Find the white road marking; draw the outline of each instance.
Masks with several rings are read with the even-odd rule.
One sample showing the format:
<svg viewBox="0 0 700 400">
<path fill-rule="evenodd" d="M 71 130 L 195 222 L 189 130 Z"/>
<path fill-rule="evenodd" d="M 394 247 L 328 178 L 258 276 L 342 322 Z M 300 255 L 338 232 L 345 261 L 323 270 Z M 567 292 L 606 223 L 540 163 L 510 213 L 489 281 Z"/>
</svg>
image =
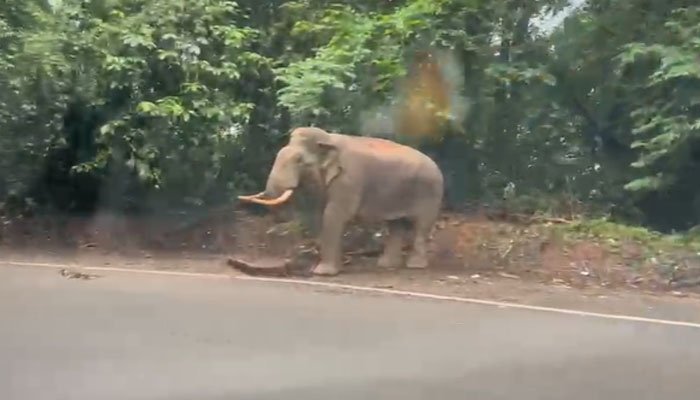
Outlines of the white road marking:
<svg viewBox="0 0 700 400">
<path fill-rule="evenodd" d="M 685 321 L 669 320 L 650 318 L 620 314 L 609 314 L 551 307 L 539 306 L 462 297 L 433 294 L 400 290 L 315 281 L 294 279 L 260 277 L 243 275 L 229 275 L 225 274 L 171 271 L 152 270 L 111 267 L 95 267 L 65 264 L 12 261 L 0 261 L 0 263 L 7 266 L 28 267 L 40 267 L 57 269 L 74 268 L 93 271 L 116 272 L 189 277 L 201 277 L 221 279 L 229 279 L 314 286 L 336 289 L 343 289 L 366 292 L 405 296 L 417 298 L 476 304 L 506 308 L 546 312 L 587 317 L 647 323 L 695 328 L 700 329 L 700 323 Z"/>
</svg>

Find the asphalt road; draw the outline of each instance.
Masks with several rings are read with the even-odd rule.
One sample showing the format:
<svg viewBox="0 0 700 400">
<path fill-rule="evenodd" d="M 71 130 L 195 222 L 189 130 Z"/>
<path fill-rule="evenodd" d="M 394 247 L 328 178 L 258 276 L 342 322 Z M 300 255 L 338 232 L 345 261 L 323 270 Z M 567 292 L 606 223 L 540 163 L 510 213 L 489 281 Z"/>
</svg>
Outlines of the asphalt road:
<svg viewBox="0 0 700 400">
<path fill-rule="evenodd" d="M 66 279 L 55 270 L 0 267 L 0 400 L 90 400 L 113 399 L 117 400 L 332 399 L 463 399 L 574 400 L 607 399 L 621 400 L 696 399 L 700 397 L 700 329 L 623 321 L 377 295 L 340 293 L 285 285 L 210 279 L 134 275 L 114 273 L 92 280 Z"/>
</svg>

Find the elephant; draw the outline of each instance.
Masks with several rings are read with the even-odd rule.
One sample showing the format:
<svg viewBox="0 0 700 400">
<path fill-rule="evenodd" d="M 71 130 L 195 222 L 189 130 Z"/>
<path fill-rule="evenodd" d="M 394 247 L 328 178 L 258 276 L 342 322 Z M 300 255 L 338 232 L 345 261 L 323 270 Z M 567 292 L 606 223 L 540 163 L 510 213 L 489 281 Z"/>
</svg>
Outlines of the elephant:
<svg viewBox="0 0 700 400">
<path fill-rule="evenodd" d="M 404 267 L 420 269 L 427 267 L 427 243 L 442 206 L 444 186 L 444 177 L 436 163 L 429 157 L 416 149 L 387 139 L 331 133 L 317 127 L 298 127 L 291 132 L 288 143 L 278 151 L 266 182 L 265 190 L 255 195 L 238 196 L 240 201 L 271 206 L 281 205 L 289 200 L 303 179 L 314 179 L 321 189 L 323 209 L 321 221 L 320 260 L 311 271 L 313 275 L 330 276 L 339 274 L 342 264 L 342 238 L 347 224 L 353 220 L 386 224 L 388 232 L 383 251 L 377 262 L 379 268 L 397 268 L 403 266 L 403 244 L 412 232 L 412 247 Z"/>
</svg>

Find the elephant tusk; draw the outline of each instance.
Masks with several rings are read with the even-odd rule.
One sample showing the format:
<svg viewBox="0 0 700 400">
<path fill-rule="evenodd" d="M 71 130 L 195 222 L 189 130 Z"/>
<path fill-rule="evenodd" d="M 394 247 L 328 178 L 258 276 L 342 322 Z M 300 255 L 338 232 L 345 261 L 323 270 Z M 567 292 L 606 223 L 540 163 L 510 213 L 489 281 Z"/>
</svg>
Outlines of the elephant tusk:
<svg viewBox="0 0 700 400">
<path fill-rule="evenodd" d="M 282 204 L 287 201 L 291 197 L 293 193 L 293 189 L 287 189 L 282 195 L 275 199 L 262 199 L 255 197 L 250 197 L 247 201 L 258 204 L 263 205 L 270 206 L 274 206 Z"/>
<path fill-rule="evenodd" d="M 261 197 L 265 193 L 264 191 L 254 195 L 243 195 L 237 196 L 238 199 L 244 201 L 250 201 L 253 199 Z"/>
</svg>

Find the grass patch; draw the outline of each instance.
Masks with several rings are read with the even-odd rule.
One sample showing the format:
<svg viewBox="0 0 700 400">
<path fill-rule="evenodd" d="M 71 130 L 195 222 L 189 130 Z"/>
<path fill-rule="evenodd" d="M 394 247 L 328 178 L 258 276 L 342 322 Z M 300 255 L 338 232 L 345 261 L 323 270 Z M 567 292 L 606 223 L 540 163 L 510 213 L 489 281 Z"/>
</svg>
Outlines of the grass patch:
<svg viewBox="0 0 700 400">
<path fill-rule="evenodd" d="M 591 239 L 603 242 L 613 246 L 617 245 L 623 242 L 632 242 L 647 247 L 651 250 L 662 251 L 683 250 L 700 251 L 700 232 L 690 231 L 684 234 L 663 234 L 643 227 L 626 225 L 609 221 L 605 219 L 584 219 L 571 224 L 558 226 L 554 229 L 560 230 L 566 237 L 573 239 Z"/>
</svg>

